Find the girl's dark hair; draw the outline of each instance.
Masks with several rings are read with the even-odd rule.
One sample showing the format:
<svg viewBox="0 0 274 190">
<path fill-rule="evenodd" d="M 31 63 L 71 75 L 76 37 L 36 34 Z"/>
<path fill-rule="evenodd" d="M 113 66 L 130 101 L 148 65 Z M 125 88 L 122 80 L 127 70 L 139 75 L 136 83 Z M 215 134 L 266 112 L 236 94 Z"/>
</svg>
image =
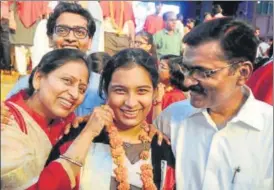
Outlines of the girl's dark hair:
<svg viewBox="0 0 274 190">
<path fill-rule="evenodd" d="M 85 9 L 80 5 L 76 3 L 60 2 L 55 8 L 53 12 L 50 16 L 47 23 L 47 34 L 48 36 L 52 36 L 54 32 L 54 28 L 56 25 L 56 21 L 61 14 L 64 13 L 72 13 L 77 14 L 83 17 L 87 20 L 87 24 L 88 34 L 91 39 L 93 37 L 96 30 L 96 27 L 95 22 L 89 11 Z"/>
<path fill-rule="evenodd" d="M 166 55 L 162 56 L 160 60 L 167 60 L 167 63 L 169 67 L 170 79 L 170 84 L 183 91 L 187 91 L 188 89 L 184 86 L 183 81 L 184 83 L 184 76 L 182 72 L 180 70 L 180 65 L 182 64 L 182 60 L 183 60 L 182 56 L 180 56 L 168 54 L 169 55 Z"/>
<path fill-rule="evenodd" d="M 92 71 L 100 74 L 103 70 L 103 69 L 108 61 L 112 58 L 111 57 L 108 53 L 104 52 L 95 52 L 97 53 L 93 53 L 88 56 L 87 59 L 89 66 L 89 67 L 91 70 Z"/>
<path fill-rule="evenodd" d="M 34 75 L 36 72 L 40 72 L 43 74 L 47 75 L 58 68 L 65 64 L 69 61 L 78 61 L 82 62 L 87 66 L 88 72 L 90 75 L 87 62 L 85 58 L 85 54 L 79 50 L 71 49 L 58 49 L 49 52 L 45 55 L 44 55 L 39 63 L 34 69 L 31 74 L 29 80 L 29 87 L 27 90 L 28 95 L 31 96 L 34 92 L 35 90 L 33 86 L 33 79 Z"/>
<path fill-rule="evenodd" d="M 121 51 L 114 55 L 108 62 L 104 68 L 100 79 L 99 94 L 101 98 L 105 98 L 104 93 L 107 94 L 108 89 L 110 81 L 111 81 L 113 73 L 119 68 L 122 67 L 127 67 L 133 65 L 137 65 L 142 67 L 147 70 L 147 71 L 150 75 L 151 81 L 152 79 L 153 88 L 156 88 L 158 83 L 159 76 L 157 70 L 156 64 L 156 60 L 148 53 L 144 50 L 139 48 L 130 48 Z"/>
</svg>

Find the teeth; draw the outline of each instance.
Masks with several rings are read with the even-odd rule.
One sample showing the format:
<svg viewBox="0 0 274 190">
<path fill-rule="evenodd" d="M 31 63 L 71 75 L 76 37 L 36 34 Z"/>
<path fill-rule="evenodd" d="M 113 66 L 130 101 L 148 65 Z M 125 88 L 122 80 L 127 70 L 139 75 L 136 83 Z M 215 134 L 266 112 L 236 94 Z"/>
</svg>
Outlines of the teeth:
<svg viewBox="0 0 274 190">
<path fill-rule="evenodd" d="M 62 48 L 73 49 L 78 49 L 74 46 L 65 46 Z"/>
<path fill-rule="evenodd" d="M 136 111 L 123 111 L 126 115 L 133 116 L 137 115 L 138 114 L 138 110 Z"/>
<path fill-rule="evenodd" d="M 69 108 L 72 106 L 72 103 L 69 102 L 63 99 L 62 98 L 61 102 L 63 105 Z"/>
</svg>

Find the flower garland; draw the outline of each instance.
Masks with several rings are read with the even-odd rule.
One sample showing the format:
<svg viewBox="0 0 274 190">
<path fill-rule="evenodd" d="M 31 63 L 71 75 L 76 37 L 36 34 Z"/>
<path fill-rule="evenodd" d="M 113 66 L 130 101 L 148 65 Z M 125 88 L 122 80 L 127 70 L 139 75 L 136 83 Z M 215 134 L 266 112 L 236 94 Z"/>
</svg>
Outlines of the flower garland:
<svg viewBox="0 0 274 190">
<path fill-rule="evenodd" d="M 110 0 L 109 5 L 111 20 L 113 27 L 117 30 L 117 34 L 119 35 L 122 34 L 123 24 L 123 20 L 124 6 L 124 2 L 122 1 L 120 2 L 121 6 L 119 21 L 119 23 L 116 23 L 115 21 L 114 14 L 114 10 L 113 1 L 111 1 Z"/>
<path fill-rule="evenodd" d="M 106 128 L 107 131 L 109 135 L 111 151 L 112 157 L 114 162 L 117 166 L 117 167 L 114 171 L 116 180 L 119 184 L 117 189 L 120 190 L 128 190 L 130 189 L 130 185 L 128 182 L 128 171 L 127 169 L 124 165 L 125 159 L 125 151 L 123 147 L 123 142 L 121 138 L 119 136 L 117 127 L 113 126 L 111 126 Z M 141 172 L 140 176 L 143 184 L 143 190 L 157 190 L 157 189 L 153 181 L 153 168 L 151 164 L 143 164 L 140 168 Z M 147 131 L 146 133 L 145 129 L 147 125 L 146 122 L 142 127 L 143 130 L 139 136 L 139 138 L 146 148 L 140 153 L 140 159 L 144 160 L 148 160 L 149 158 L 149 146 L 145 145 L 146 143 L 151 142 L 151 138 L 149 137 Z"/>
</svg>

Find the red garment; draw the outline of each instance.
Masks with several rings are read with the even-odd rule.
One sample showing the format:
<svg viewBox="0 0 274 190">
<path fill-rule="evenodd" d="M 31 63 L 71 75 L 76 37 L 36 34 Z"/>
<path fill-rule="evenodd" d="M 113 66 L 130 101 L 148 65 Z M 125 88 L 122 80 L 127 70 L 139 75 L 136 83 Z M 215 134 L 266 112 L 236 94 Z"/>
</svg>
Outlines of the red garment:
<svg viewBox="0 0 274 190">
<path fill-rule="evenodd" d="M 164 27 L 164 22 L 162 17 L 154 14 L 152 15 L 150 15 L 146 18 L 145 23 L 143 29 L 145 31 L 153 35 L 154 34 L 159 31 L 163 29 Z"/>
<path fill-rule="evenodd" d="M 18 15 L 23 25 L 27 28 L 31 27 L 36 21 L 48 12 L 48 1 L 21 1 L 16 3 L 18 7 L 17 10 L 18 11 Z"/>
<path fill-rule="evenodd" d="M 48 123 L 45 118 L 40 115 L 36 112 L 30 108 L 29 108 L 25 102 L 25 99 L 29 98 L 25 90 L 23 90 L 11 97 L 7 100 L 6 101 L 12 102 L 20 106 L 21 107 L 39 124 L 48 137 L 52 145 L 54 146 L 59 139 L 64 133 L 64 129 L 67 124 L 73 122 L 71 121 L 75 118 L 75 114 L 74 113 L 70 114 L 67 118 L 63 119 L 58 119 L 53 122 L 55 123 L 52 123 L 50 129 L 48 127 Z"/>
<path fill-rule="evenodd" d="M 65 127 L 68 123 L 71 123 L 75 116 L 74 113 L 70 114 L 67 118 L 63 119 L 58 119 L 51 125 L 51 129 L 49 130 L 47 121 L 40 115 L 29 107 L 25 102 L 25 100 L 28 96 L 24 89 L 7 100 L 5 102 L 12 102 L 18 105 L 24 109 L 41 127 L 48 137 L 53 146 L 59 139 L 63 135 Z M 56 162 L 51 162 L 48 166 L 44 168 L 40 175 L 38 182 L 27 189 L 28 190 L 61 190 L 59 189 L 69 190 L 71 189 L 70 185 L 70 181 L 69 177 L 64 169 L 60 163 Z M 11 111 L 12 115 L 14 113 Z M 33 143 L 38 143 L 37 141 Z"/>
<path fill-rule="evenodd" d="M 176 88 L 174 88 L 174 89 L 170 91 L 165 93 L 162 100 L 162 110 L 163 110 L 169 106 L 170 104 L 186 99 L 185 95 L 184 95 L 183 91 L 180 90 Z M 152 123 L 153 122 L 152 117 L 153 112 L 153 108 L 152 107 L 147 117 L 147 121 L 148 123 Z"/>
<path fill-rule="evenodd" d="M 273 61 L 271 61 L 271 62 L 264 66 L 262 66 L 257 70 L 253 73 L 247 84 L 251 89 L 256 99 L 263 101 L 271 105 L 273 105 Z"/>
<path fill-rule="evenodd" d="M 1 13 L 0 11 L 1 19 L 3 18 L 8 19 L 9 19 L 9 8 L 10 6 L 13 2 L 9 0 L 10 1 L 1 1 Z"/>
<path fill-rule="evenodd" d="M 120 14 L 123 14 L 122 25 L 122 26 L 128 21 L 132 20 L 135 26 L 135 18 L 132 6 L 129 2 L 125 1 L 112 1 L 113 3 L 113 7 L 114 19 L 116 24 L 119 25 L 120 21 Z M 102 10 L 103 14 L 103 18 L 110 17 L 111 17 L 110 10 L 110 1 L 100 1 L 100 3 Z M 125 3 L 124 4 L 124 11 L 125 12 L 121 13 L 121 2 Z"/>
</svg>

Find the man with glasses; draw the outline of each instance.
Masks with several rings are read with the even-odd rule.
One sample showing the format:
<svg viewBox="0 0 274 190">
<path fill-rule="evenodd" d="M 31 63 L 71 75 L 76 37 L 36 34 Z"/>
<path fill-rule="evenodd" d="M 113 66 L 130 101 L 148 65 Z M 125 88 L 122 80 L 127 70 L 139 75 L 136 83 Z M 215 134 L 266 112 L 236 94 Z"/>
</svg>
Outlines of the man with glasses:
<svg viewBox="0 0 274 190">
<path fill-rule="evenodd" d="M 50 16 L 47 23 L 47 35 L 49 39 L 50 44 L 54 49 L 65 48 L 69 48 L 78 49 L 86 53 L 92 43 L 92 39 L 95 32 L 95 24 L 93 19 L 89 12 L 76 3 L 70 3 L 60 2 L 56 7 L 53 12 Z M 98 90 L 100 76 L 92 71 L 90 78 L 89 88 L 86 93 L 85 101 L 80 105 L 76 111 L 77 116 L 84 116 L 88 114 L 92 111 L 94 107 L 101 105 L 104 101 L 100 98 L 97 92 Z M 29 75 L 19 80 L 8 96 L 9 97 L 16 93 L 20 90 L 28 87 L 28 81 Z"/>
<path fill-rule="evenodd" d="M 176 158 L 176 182 L 178 190 L 228 190 L 273 189 L 273 108 L 267 104 L 254 98 L 252 91 L 245 85 L 252 73 L 258 41 L 251 26 L 243 22 L 226 17 L 212 20 L 201 24 L 195 28 L 184 37 L 184 41 L 187 45 L 184 52 L 183 65 L 180 69 L 184 75 L 184 86 L 190 90 L 190 100 L 175 103 L 162 112 L 155 122 L 156 126 L 171 138 L 172 149 Z"/>
<path fill-rule="evenodd" d="M 164 25 L 164 29 L 154 34 L 153 38 L 153 42 L 156 49 L 157 57 L 159 60 L 161 56 L 169 54 L 176 55 L 181 55 L 182 51 L 182 45 L 181 41 L 182 37 L 180 33 L 176 31 L 176 26 L 177 18 L 175 13 L 173 12 L 167 12 L 163 14 Z"/>
</svg>

